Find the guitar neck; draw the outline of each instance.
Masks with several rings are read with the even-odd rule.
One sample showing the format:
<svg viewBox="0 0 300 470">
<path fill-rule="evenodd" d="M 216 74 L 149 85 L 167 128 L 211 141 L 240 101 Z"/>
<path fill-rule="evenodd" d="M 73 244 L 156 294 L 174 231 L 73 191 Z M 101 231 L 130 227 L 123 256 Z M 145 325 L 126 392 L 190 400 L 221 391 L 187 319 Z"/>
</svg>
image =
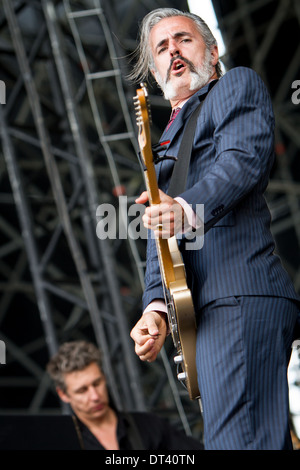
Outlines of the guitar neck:
<svg viewBox="0 0 300 470">
<path fill-rule="evenodd" d="M 161 272 L 165 286 L 169 289 L 170 283 L 175 281 L 175 275 L 172 257 L 171 256 L 168 243 L 168 239 L 160 238 L 155 239 L 157 249 Z M 154 165 L 150 165 L 145 172 L 145 178 L 146 186 L 149 198 L 150 205 L 160 204 L 159 188 L 158 187 Z"/>
<path fill-rule="evenodd" d="M 151 140 L 149 123 L 150 122 L 146 121 L 143 131 L 139 136 L 139 143 L 144 162 L 147 162 L 146 167 L 145 175 L 146 185 L 147 190 L 150 204 L 159 204 L 160 202 L 159 191 L 153 158 L 153 155 L 151 145 Z"/>
<path fill-rule="evenodd" d="M 146 91 L 143 87 L 137 91 L 137 95 L 135 98 L 135 103 L 137 114 L 137 122 L 139 129 L 138 141 L 142 157 L 146 168 L 144 173 L 146 186 L 148 194 L 150 205 L 155 205 L 161 203 L 160 198 L 152 150 L 149 119 L 149 113 L 147 108 Z M 173 267 L 172 258 L 170 253 L 167 239 L 159 238 L 155 238 L 161 273 L 165 285 L 169 290 L 170 283 L 175 281 L 175 272 Z"/>
<path fill-rule="evenodd" d="M 149 198 L 149 201 L 151 205 L 159 204 L 161 201 L 160 202 L 159 190 L 157 182 L 155 170 L 154 165 L 149 167 L 148 167 L 146 171 L 145 172 L 145 177 L 147 190 Z"/>
</svg>

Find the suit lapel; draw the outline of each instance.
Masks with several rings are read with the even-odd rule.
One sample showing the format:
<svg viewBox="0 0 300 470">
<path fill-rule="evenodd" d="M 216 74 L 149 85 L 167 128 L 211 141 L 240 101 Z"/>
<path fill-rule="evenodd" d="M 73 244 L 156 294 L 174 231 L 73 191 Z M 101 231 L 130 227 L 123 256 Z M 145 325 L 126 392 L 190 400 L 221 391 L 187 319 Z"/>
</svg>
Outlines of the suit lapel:
<svg viewBox="0 0 300 470">
<path fill-rule="evenodd" d="M 170 142 L 166 149 L 158 153 L 162 157 L 168 155 L 168 150 L 175 138 L 178 133 L 186 123 L 189 117 L 198 105 L 201 100 L 204 99 L 210 88 L 212 82 L 208 84 L 193 95 L 184 105 L 169 129 L 165 130 L 162 135 L 159 142 L 161 143 L 169 140 Z M 161 169 L 163 161 L 156 164 L 156 170 L 157 178 L 159 179 Z"/>
</svg>

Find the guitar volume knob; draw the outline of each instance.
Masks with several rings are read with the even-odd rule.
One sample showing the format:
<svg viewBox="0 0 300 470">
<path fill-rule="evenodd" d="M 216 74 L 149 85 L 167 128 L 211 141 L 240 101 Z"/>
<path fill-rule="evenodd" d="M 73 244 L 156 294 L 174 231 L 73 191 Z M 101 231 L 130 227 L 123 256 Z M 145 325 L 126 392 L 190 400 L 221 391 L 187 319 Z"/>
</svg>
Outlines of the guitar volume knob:
<svg viewBox="0 0 300 470">
<path fill-rule="evenodd" d="M 187 375 L 186 372 L 182 372 L 178 374 L 177 377 L 179 381 L 183 381 L 187 379 Z"/>
<path fill-rule="evenodd" d="M 183 358 L 182 354 L 178 355 L 174 357 L 174 362 L 175 364 L 179 364 L 183 362 Z"/>
</svg>

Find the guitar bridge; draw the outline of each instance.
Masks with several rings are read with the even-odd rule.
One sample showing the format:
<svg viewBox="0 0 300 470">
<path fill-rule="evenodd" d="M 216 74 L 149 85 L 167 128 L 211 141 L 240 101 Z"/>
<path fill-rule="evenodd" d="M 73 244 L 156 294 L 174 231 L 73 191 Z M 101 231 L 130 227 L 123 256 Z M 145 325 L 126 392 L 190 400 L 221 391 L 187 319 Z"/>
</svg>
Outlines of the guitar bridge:
<svg viewBox="0 0 300 470">
<path fill-rule="evenodd" d="M 173 341 L 174 345 L 177 350 L 177 351 L 181 350 L 178 328 L 175 310 L 172 302 L 168 302 L 167 305 L 167 309 L 168 321 Z"/>
</svg>

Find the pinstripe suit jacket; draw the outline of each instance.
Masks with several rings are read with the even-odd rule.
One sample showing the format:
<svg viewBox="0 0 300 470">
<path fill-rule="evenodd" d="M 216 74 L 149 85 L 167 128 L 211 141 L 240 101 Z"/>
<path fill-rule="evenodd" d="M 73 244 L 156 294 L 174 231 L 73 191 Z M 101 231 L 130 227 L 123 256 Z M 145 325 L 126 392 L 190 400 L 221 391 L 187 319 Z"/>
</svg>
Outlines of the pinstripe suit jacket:
<svg viewBox="0 0 300 470">
<path fill-rule="evenodd" d="M 249 68 L 238 67 L 227 72 L 211 89 L 204 102 L 197 123 L 186 189 L 180 196 L 188 202 L 196 212 L 196 204 L 204 204 L 205 234 L 203 248 L 199 250 L 185 250 L 186 242 L 183 238 L 179 243 L 185 264 L 189 285 L 192 290 L 196 310 L 216 299 L 236 295 L 262 295 L 281 296 L 299 300 L 287 273 L 282 266 L 279 257 L 274 254 L 274 243 L 270 230 L 270 214 L 263 194 L 267 186 L 270 172 L 274 159 L 274 119 L 270 97 L 264 84 L 258 75 Z M 177 156 L 183 132 L 187 119 L 209 89 L 208 84 L 189 99 L 170 128 L 162 134 L 161 141 L 170 140 L 169 146 L 163 153 L 167 155 Z M 149 237 L 147 245 L 147 264 L 143 302 L 145 308 L 153 299 L 163 299 L 163 293 L 156 250 L 155 241 Z M 157 165 L 158 186 L 166 193 L 174 162 L 166 160 Z"/>
</svg>

